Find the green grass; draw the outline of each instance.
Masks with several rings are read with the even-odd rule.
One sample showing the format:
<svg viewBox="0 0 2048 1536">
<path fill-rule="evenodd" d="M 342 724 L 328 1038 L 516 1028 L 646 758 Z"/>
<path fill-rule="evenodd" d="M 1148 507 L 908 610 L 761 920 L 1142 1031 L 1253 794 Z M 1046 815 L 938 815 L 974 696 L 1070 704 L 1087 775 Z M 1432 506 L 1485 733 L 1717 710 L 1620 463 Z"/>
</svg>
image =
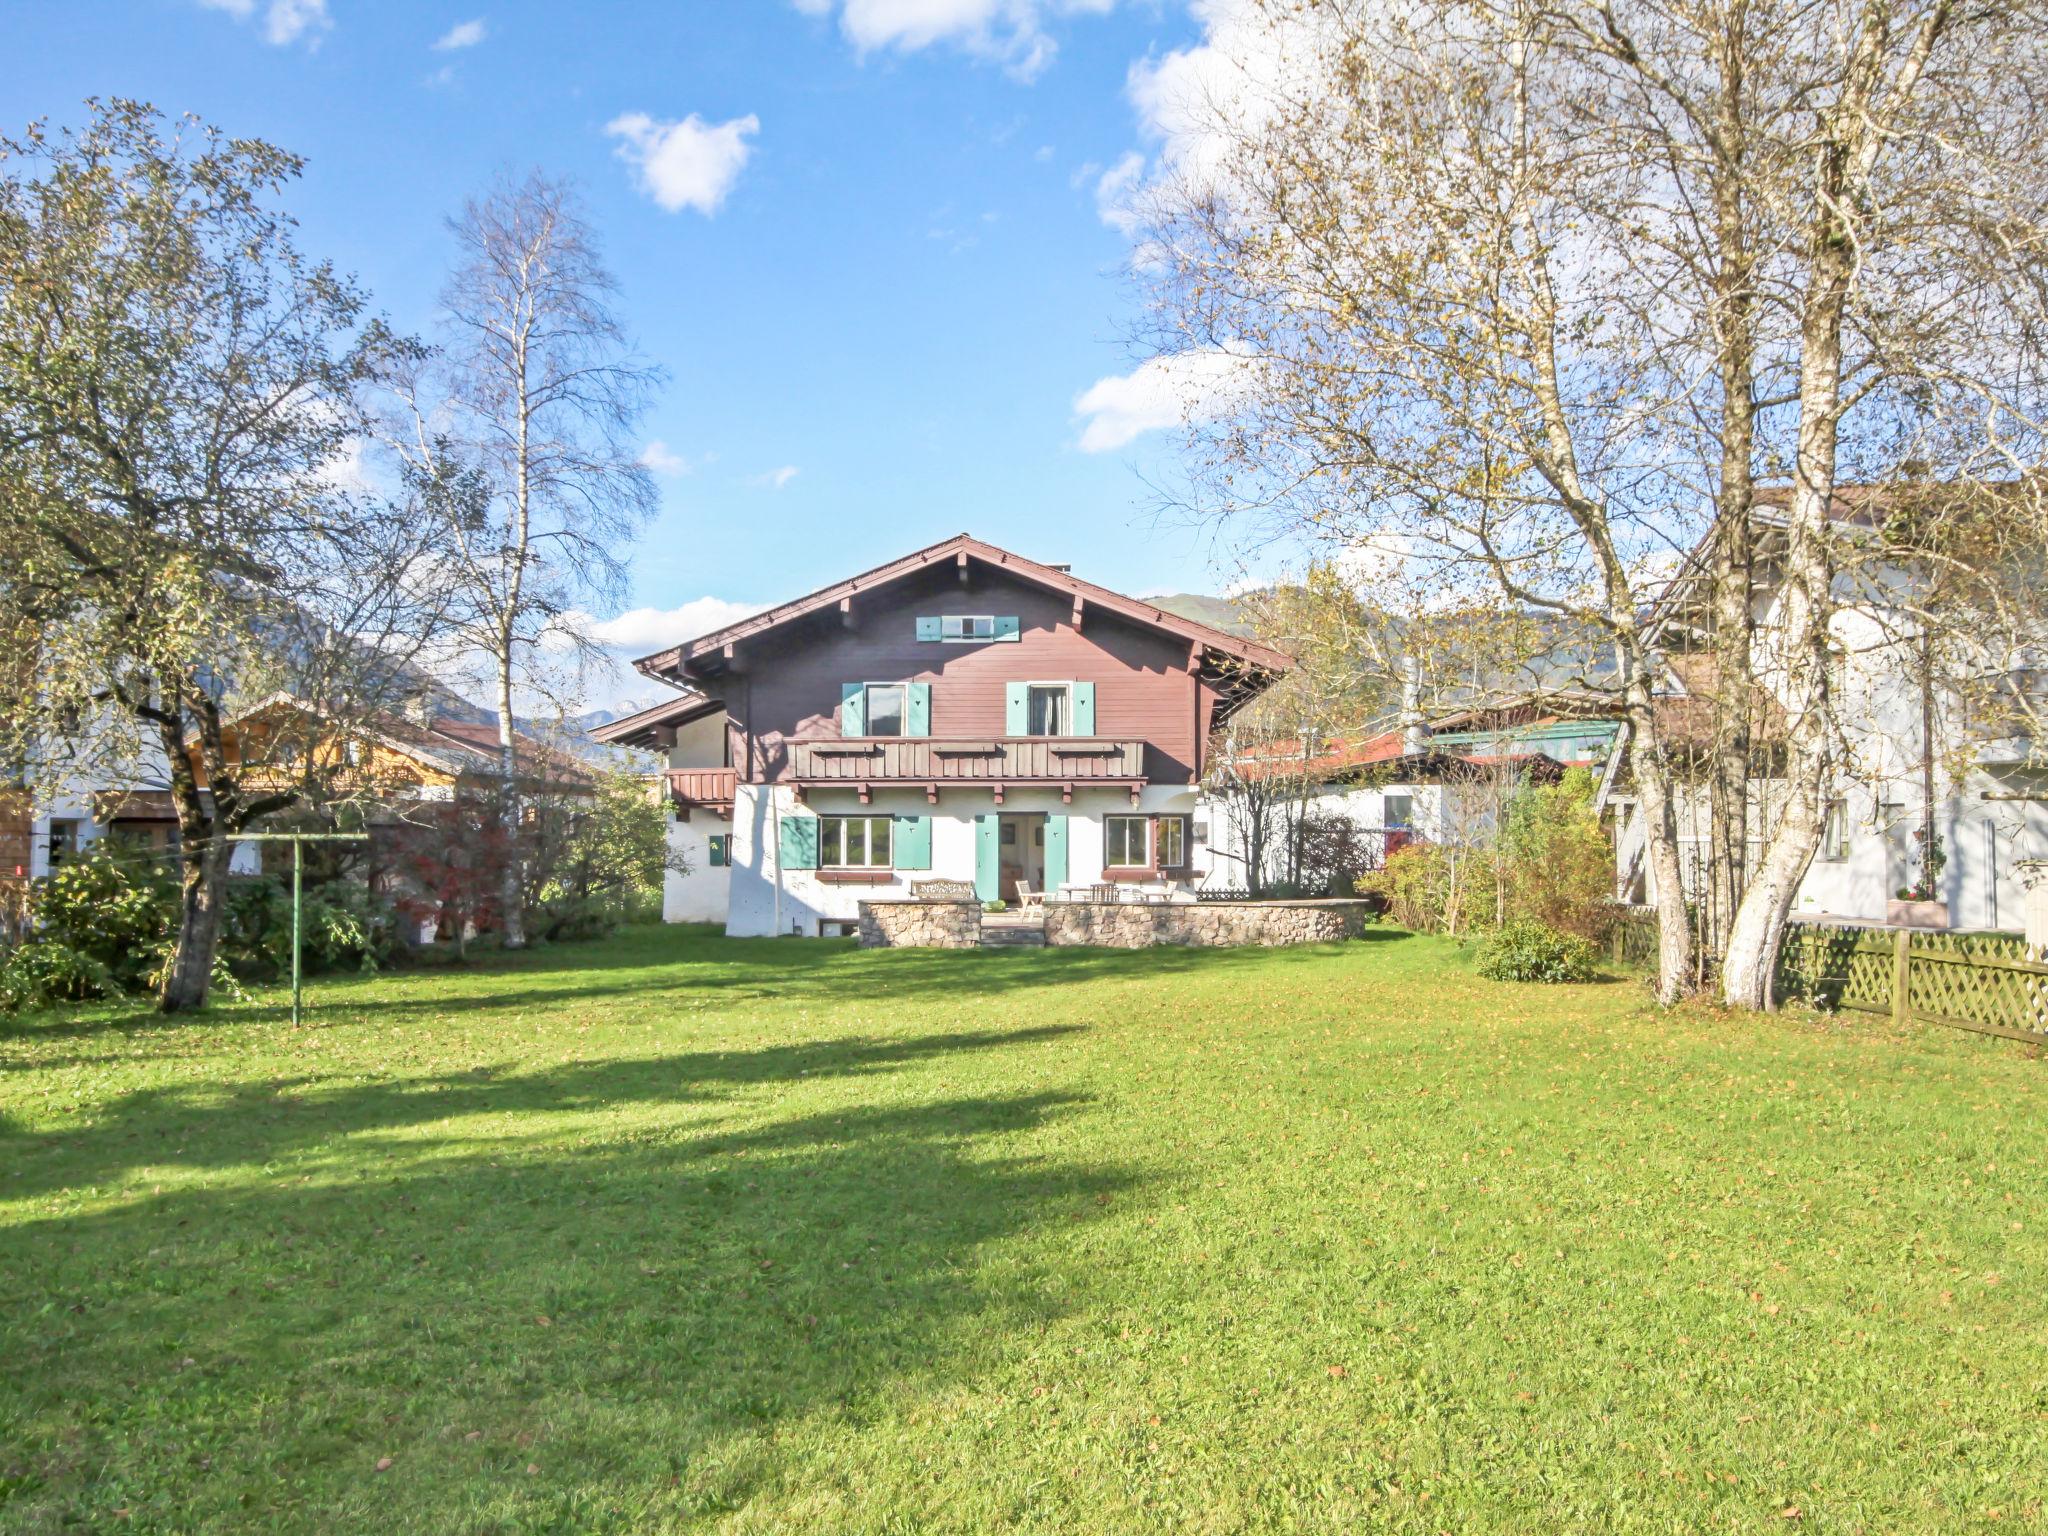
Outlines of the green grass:
<svg viewBox="0 0 2048 1536">
<path fill-rule="evenodd" d="M 303 1531 L 1944 1531 L 2041 1527 L 2048 1474 L 2048 1257 L 2042 1063 L 2012 1043 L 1875 1023 L 1651 1013 L 1632 983 L 1542 989 L 1482 982 L 1452 945 L 1385 932 L 1350 946 L 1279 952 L 860 953 L 840 943 L 645 930 L 479 969 L 317 983 L 307 1027 L 293 1032 L 272 995 L 191 1023 L 103 1009 L 30 1021 L 0 1039 L 0 1529 Z"/>
</svg>

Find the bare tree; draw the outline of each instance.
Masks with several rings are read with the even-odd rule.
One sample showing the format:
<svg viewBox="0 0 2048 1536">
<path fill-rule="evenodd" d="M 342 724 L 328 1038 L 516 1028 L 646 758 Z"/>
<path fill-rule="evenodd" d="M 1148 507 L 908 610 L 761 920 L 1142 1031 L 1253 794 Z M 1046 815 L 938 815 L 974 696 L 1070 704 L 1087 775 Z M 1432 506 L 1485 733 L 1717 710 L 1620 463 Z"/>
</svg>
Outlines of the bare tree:
<svg viewBox="0 0 2048 1536">
<path fill-rule="evenodd" d="M 619 592 L 630 542 L 657 502 L 652 480 L 640 461 L 634 428 L 662 373 L 634 355 L 611 306 L 616 286 L 570 184 L 533 173 L 519 181 L 502 180 L 451 221 L 461 257 L 442 295 L 447 349 L 401 390 L 406 425 L 399 444 L 410 474 L 444 539 L 445 579 L 462 607 L 461 637 L 491 668 L 500 734 L 503 815 L 509 837 L 521 818 L 514 719 L 539 647 L 583 647 L 582 615 Z M 524 945 L 516 869 L 508 863 L 501 902 L 507 946 Z"/>
</svg>

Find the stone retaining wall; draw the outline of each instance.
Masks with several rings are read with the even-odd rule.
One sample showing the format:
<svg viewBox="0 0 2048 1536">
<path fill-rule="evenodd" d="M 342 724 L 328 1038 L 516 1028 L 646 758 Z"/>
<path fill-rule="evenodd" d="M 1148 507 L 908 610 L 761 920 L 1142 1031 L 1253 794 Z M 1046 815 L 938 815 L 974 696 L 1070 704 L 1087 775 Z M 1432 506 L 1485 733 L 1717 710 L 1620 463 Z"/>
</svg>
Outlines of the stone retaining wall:
<svg viewBox="0 0 2048 1536">
<path fill-rule="evenodd" d="M 1050 902 L 1045 906 L 1047 945 L 1137 948 L 1161 945 L 1272 947 L 1356 938 L 1372 919 L 1373 905 L 1365 900 L 1325 900 L 1319 901 L 1174 904 Z"/>
<path fill-rule="evenodd" d="M 910 947 L 977 948 L 981 938 L 981 909 L 975 902 L 894 900 L 859 902 L 858 939 L 860 947 Z"/>
</svg>

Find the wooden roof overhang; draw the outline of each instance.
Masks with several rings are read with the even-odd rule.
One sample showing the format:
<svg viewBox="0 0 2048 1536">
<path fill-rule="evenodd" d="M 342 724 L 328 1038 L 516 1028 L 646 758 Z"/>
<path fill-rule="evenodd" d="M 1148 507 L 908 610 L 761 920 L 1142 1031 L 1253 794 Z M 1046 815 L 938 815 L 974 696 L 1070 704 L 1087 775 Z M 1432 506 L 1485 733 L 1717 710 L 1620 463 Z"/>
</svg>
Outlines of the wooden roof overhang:
<svg viewBox="0 0 2048 1536">
<path fill-rule="evenodd" d="M 628 716 L 591 729 L 589 734 L 592 739 L 604 744 L 663 749 L 673 744 L 675 731 L 681 727 L 724 712 L 726 705 L 721 701 L 693 691 L 676 698 L 664 700 Z"/>
<path fill-rule="evenodd" d="M 638 659 L 634 665 L 646 675 L 690 689 L 745 670 L 747 646 L 773 630 L 816 614 L 835 613 L 848 628 L 858 625 L 861 600 L 868 594 L 919 572 L 951 570 L 962 585 L 970 584 L 978 565 L 1069 596 L 1075 626 L 1084 624 L 1089 611 L 1099 611 L 1184 639 L 1190 647 L 1188 669 L 1210 682 L 1218 694 L 1215 723 L 1223 722 L 1292 667 L 1292 658 L 1279 651 L 1180 616 L 1151 603 L 1086 582 L 1057 567 L 1035 562 L 964 533 L 666 650 Z"/>
</svg>

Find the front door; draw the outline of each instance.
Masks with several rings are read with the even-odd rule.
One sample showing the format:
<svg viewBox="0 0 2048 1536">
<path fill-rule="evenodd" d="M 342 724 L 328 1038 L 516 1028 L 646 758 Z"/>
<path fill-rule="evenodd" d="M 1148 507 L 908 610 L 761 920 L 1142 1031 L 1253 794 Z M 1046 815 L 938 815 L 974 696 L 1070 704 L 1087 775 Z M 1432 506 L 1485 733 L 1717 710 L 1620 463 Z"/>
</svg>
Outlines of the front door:
<svg viewBox="0 0 2048 1536">
<path fill-rule="evenodd" d="M 1041 813 L 1003 814 L 999 825 L 999 887 L 1002 899 L 1013 904 L 1019 901 L 1019 882 L 1028 884 L 1034 892 L 1043 891 L 1045 815 Z"/>
</svg>

